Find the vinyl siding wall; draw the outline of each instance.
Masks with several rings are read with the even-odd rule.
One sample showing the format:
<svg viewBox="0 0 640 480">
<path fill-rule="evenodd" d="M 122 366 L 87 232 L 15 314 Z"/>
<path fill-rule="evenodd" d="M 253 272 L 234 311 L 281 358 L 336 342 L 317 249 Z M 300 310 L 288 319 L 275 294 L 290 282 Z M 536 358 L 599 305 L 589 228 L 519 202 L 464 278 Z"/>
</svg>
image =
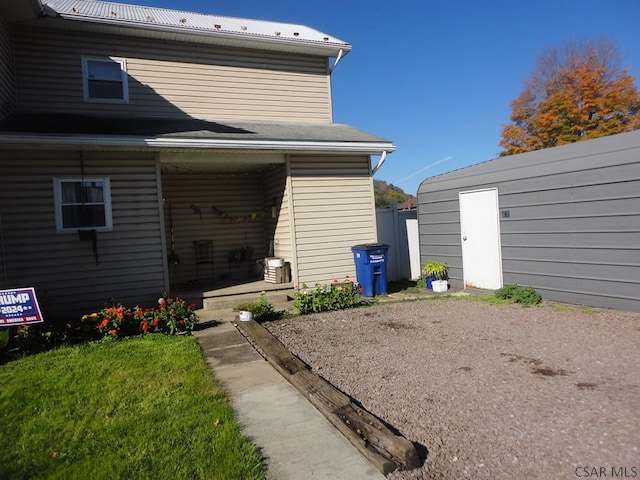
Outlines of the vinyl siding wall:
<svg viewBox="0 0 640 480">
<path fill-rule="evenodd" d="M 259 172 L 235 174 L 209 172 L 211 173 L 164 173 L 162 178 L 165 203 L 165 222 L 168 248 L 170 248 L 170 225 L 169 206 L 171 206 L 174 232 L 175 250 L 180 260 L 179 264 L 171 267 L 171 284 L 179 286 L 196 279 L 195 256 L 193 242 L 197 240 L 213 240 L 214 260 L 214 279 L 226 278 L 231 279 L 246 280 L 253 268 L 246 262 L 230 262 L 228 258 L 230 251 L 246 245 L 253 247 L 253 259 L 265 258 L 267 245 L 266 225 L 271 212 L 271 203 L 267 208 L 264 194 L 263 175 Z M 204 265 L 200 269 L 200 279 L 202 283 L 211 279 L 210 266 Z M 250 217 L 252 213 L 256 214 L 255 220 Z M 226 215 L 224 219 L 218 211 Z"/>
<path fill-rule="evenodd" d="M 274 220 L 269 214 L 267 217 L 267 241 L 273 238 L 274 244 L 274 256 L 285 259 L 286 262 L 291 262 L 293 258 L 289 196 L 290 183 L 287 178 L 287 170 L 286 165 L 279 165 L 264 173 L 264 185 L 265 207 L 270 214 L 271 208 L 275 203 L 276 209 L 276 217 Z"/>
<path fill-rule="evenodd" d="M 81 241 L 77 233 L 56 233 L 54 207 L 53 178 L 57 176 L 80 176 L 80 156 L 78 151 L 4 151 L 0 152 L 0 210 L 3 234 L 0 249 L 4 288 L 35 286 L 41 305 L 49 316 L 80 315 L 104 307 L 111 298 L 125 304 L 147 302 L 150 306 L 165 288 L 157 170 L 154 157 L 150 154 L 114 153 L 84 153 L 84 172 L 86 176 L 109 176 L 111 184 L 113 231 L 97 233 L 98 265 L 95 260 L 92 241 Z"/>
<path fill-rule="evenodd" d="M 122 115 L 176 117 L 190 116 L 195 118 L 327 122 L 332 122 L 330 83 L 326 58 L 271 52 L 261 52 L 173 42 L 163 42 L 86 33 L 22 28 L 15 31 L 19 110 Z M 84 103 L 83 99 L 81 55 L 122 57 L 126 59 L 129 78 L 129 104 Z"/>
<path fill-rule="evenodd" d="M 0 18 L 0 120 L 14 111 L 15 107 L 15 88 L 13 66 L 13 57 L 10 34 L 8 27 L 1 16 Z"/>
<path fill-rule="evenodd" d="M 358 244 L 376 242 L 375 208 L 369 156 L 354 157 L 291 157 L 289 162 L 291 186 L 290 200 L 294 224 L 294 250 L 296 254 L 297 276 L 294 281 L 312 286 L 318 283 L 330 283 L 335 279 L 342 280 L 347 274 L 355 279 L 355 267 L 351 247 Z"/>
<path fill-rule="evenodd" d="M 441 258 L 449 263 L 452 286 L 462 287 L 462 257 L 458 195 L 460 191 L 492 187 L 498 187 L 500 212 L 509 212 L 509 217 L 500 216 L 504 284 L 532 285 L 547 299 L 573 303 L 640 311 L 640 131 L 499 159 L 426 180 L 420 187 L 418 192 L 421 263 L 428 258 Z"/>
</svg>

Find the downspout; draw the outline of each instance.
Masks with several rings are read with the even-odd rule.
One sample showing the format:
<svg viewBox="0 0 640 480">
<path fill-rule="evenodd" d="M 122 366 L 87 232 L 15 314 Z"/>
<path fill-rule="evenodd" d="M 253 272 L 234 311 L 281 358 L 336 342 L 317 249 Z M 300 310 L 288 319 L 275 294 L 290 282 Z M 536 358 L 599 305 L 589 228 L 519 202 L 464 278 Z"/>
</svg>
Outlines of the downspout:
<svg viewBox="0 0 640 480">
<path fill-rule="evenodd" d="M 340 49 L 337 57 L 334 63 L 330 68 L 329 70 L 329 74 L 332 74 L 335 69 L 340 61 L 343 57 L 344 56 L 344 52 L 343 49 Z"/>
<path fill-rule="evenodd" d="M 376 175 L 375 174 L 381 167 L 385 161 L 387 156 L 387 152 L 385 149 L 382 153 L 381 157 L 377 164 L 372 171 L 372 176 Z"/>
</svg>

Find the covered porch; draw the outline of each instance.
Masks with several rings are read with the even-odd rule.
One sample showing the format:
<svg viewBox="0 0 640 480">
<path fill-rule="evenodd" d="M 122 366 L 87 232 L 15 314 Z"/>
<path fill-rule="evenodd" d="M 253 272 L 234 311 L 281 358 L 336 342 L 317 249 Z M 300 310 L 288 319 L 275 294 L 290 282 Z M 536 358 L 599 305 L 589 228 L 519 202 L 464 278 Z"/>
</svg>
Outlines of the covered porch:
<svg viewBox="0 0 640 480">
<path fill-rule="evenodd" d="M 161 141 L 157 159 L 163 221 L 163 245 L 165 253 L 165 283 L 171 292 L 201 292 L 201 299 L 218 297 L 213 292 L 223 290 L 225 295 L 236 295 L 229 288 L 236 287 L 246 294 L 272 290 L 264 279 L 266 257 L 276 257 L 285 263 L 288 276 L 278 278 L 277 283 L 294 285 L 328 283 L 354 273 L 351 245 L 375 241 L 376 235 L 371 159 L 370 155 L 382 153 L 381 161 L 395 147 L 391 143 L 343 125 L 258 123 L 244 124 L 235 122 L 202 134 L 204 138 L 168 138 Z M 205 260 L 200 245 L 206 251 Z"/>
<path fill-rule="evenodd" d="M 280 278 L 278 282 L 293 285 L 291 277 L 291 236 L 288 227 L 291 223 L 285 193 L 287 176 L 285 155 L 270 153 L 236 153 L 212 152 L 204 153 L 160 154 L 166 252 L 170 292 L 202 292 L 202 298 L 251 293 L 272 290 L 270 283 L 264 281 L 266 257 L 278 257 L 287 262 L 288 278 Z"/>
</svg>

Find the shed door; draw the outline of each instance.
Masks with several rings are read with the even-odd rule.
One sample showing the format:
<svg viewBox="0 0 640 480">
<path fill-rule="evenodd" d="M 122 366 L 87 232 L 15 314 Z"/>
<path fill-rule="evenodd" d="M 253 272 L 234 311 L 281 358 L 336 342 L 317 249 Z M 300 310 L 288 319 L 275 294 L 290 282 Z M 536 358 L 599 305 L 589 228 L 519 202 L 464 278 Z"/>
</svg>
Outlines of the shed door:
<svg viewBox="0 0 640 480">
<path fill-rule="evenodd" d="M 498 189 L 487 189 L 459 193 L 460 210 L 462 254 L 464 283 L 465 287 L 471 287 L 487 289 L 497 289 L 502 287 L 502 271 L 498 198 Z"/>
</svg>

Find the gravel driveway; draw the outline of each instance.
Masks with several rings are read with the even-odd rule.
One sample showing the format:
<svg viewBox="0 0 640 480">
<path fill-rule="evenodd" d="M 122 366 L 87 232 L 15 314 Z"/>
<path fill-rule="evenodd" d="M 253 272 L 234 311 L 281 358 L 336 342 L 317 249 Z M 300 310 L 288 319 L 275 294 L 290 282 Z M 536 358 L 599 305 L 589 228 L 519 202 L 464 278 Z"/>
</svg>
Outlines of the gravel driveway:
<svg viewBox="0 0 640 480">
<path fill-rule="evenodd" d="M 292 318 L 264 324 L 284 344 L 330 382 L 362 403 L 364 407 L 397 428 L 405 437 L 428 448 L 428 456 L 423 468 L 390 474 L 390 479 L 560 479 L 624 477 L 640 477 L 640 314 L 546 304 L 532 309 L 514 305 L 499 306 L 447 298 L 435 300 L 382 304 L 366 308 Z"/>
</svg>

